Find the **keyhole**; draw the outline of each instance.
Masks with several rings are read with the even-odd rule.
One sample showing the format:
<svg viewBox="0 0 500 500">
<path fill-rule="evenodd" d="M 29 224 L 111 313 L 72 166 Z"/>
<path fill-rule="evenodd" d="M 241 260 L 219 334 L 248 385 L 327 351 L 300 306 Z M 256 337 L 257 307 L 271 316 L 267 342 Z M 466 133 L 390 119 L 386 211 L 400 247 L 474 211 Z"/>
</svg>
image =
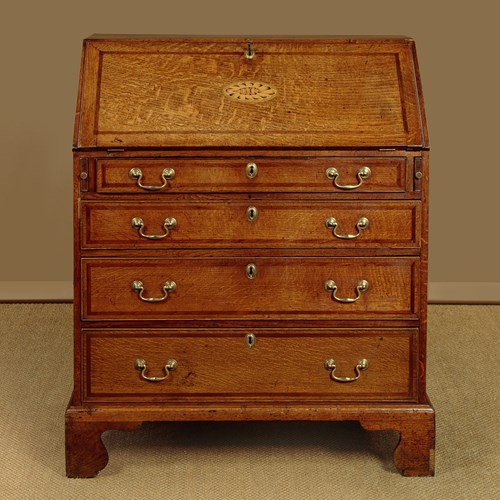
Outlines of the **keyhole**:
<svg viewBox="0 0 500 500">
<path fill-rule="evenodd" d="M 248 279 L 255 279 L 257 270 L 255 264 L 248 264 L 246 268 L 246 275 Z"/>
<path fill-rule="evenodd" d="M 252 162 L 251 162 L 247 164 L 246 169 L 246 174 L 249 179 L 252 179 L 256 177 L 258 172 L 258 169 L 256 164 Z"/>
<path fill-rule="evenodd" d="M 255 221 L 258 215 L 258 211 L 256 207 L 248 207 L 247 212 L 247 220 L 249 220 L 251 222 Z"/>
<path fill-rule="evenodd" d="M 255 344 L 255 335 L 250 333 L 246 335 L 246 343 L 248 348 L 252 348 Z"/>
</svg>

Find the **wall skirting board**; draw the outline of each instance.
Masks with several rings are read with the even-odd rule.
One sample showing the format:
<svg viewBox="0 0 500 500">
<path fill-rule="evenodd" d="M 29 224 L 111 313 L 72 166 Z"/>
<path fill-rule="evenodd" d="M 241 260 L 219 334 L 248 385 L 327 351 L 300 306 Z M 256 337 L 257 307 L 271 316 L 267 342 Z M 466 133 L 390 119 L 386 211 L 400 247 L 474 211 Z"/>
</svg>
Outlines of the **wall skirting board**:
<svg viewBox="0 0 500 500">
<path fill-rule="evenodd" d="M 72 281 L 0 281 L 0 302 L 70 302 L 73 298 L 73 285 Z"/>
<path fill-rule="evenodd" d="M 484 304 L 500 304 L 500 282 L 429 282 L 428 297 L 428 302 L 437 304 L 441 303 Z"/>
<path fill-rule="evenodd" d="M 500 304 L 500 283 L 490 282 L 429 282 L 428 302 L 439 304 L 451 303 L 474 304 Z M 73 295 L 72 281 L 0 281 L 0 302 L 71 302 Z"/>
</svg>

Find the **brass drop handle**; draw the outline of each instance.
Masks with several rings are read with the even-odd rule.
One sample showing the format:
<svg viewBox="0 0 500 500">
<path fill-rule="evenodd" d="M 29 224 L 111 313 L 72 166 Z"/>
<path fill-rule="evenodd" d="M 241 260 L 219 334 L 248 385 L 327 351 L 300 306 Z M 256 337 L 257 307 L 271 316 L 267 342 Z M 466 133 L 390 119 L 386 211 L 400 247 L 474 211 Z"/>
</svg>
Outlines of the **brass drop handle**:
<svg viewBox="0 0 500 500">
<path fill-rule="evenodd" d="M 353 239 L 359 237 L 361 233 L 361 231 L 367 229 L 369 224 L 369 220 L 365 217 L 361 217 L 357 222 L 356 226 L 357 234 L 349 234 L 341 235 L 337 233 L 337 229 L 338 225 L 337 221 L 334 217 L 330 217 L 325 220 L 325 225 L 327 229 L 332 230 L 332 234 L 336 237 L 340 239 Z"/>
<path fill-rule="evenodd" d="M 136 369 L 140 371 L 140 376 L 145 380 L 151 382 L 160 382 L 165 380 L 169 378 L 170 372 L 175 370 L 178 365 L 177 361 L 174 359 L 170 359 L 165 363 L 164 369 L 165 375 L 162 377 L 155 377 L 147 376 L 146 373 L 147 368 L 146 360 L 137 358 L 134 365 Z"/>
<path fill-rule="evenodd" d="M 139 168 L 132 168 L 129 172 L 129 176 L 132 180 L 136 180 L 138 186 L 144 190 L 155 191 L 160 190 L 166 187 L 169 180 L 172 180 L 175 176 L 175 170 L 172 168 L 164 168 L 161 174 L 161 178 L 163 181 L 162 185 L 156 186 L 150 186 L 141 184 L 142 176 L 142 170 Z"/>
<path fill-rule="evenodd" d="M 144 228 L 144 222 L 142 218 L 138 217 L 134 217 L 131 221 L 131 224 L 134 229 L 138 230 L 139 234 L 144 238 L 155 240 L 162 239 L 169 235 L 169 231 L 176 228 L 177 222 L 175 218 L 169 217 L 165 218 L 163 225 L 164 230 L 164 234 L 160 235 L 148 235 L 143 232 Z"/>
<path fill-rule="evenodd" d="M 369 179 L 371 175 L 371 171 L 369 167 L 363 166 L 358 170 L 357 175 L 358 180 L 359 178 L 359 183 L 355 185 L 341 185 L 337 183 L 337 179 L 338 179 L 340 175 L 337 169 L 333 167 L 327 169 L 325 173 L 327 178 L 332 181 L 337 188 L 345 190 L 350 190 L 358 188 L 362 185 L 365 180 Z"/>
<path fill-rule="evenodd" d="M 173 281 L 166 281 L 163 285 L 162 289 L 164 293 L 163 297 L 157 298 L 151 297 L 153 298 L 148 298 L 143 296 L 144 290 L 144 286 L 141 280 L 136 280 L 132 282 L 132 288 L 134 292 L 138 293 L 139 297 L 142 301 L 154 303 L 157 302 L 161 302 L 167 299 L 169 294 L 176 290 L 176 283 Z"/>
<path fill-rule="evenodd" d="M 335 375 L 335 371 L 337 367 L 335 360 L 331 359 L 327 359 L 324 363 L 325 369 L 331 371 L 331 378 L 338 382 L 353 382 L 357 381 L 360 377 L 360 372 L 366 370 L 368 367 L 368 360 L 363 358 L 359 360 L 354 369 L 356 374 L 356 377 L 339 377 Z"/>
<path fill-rule="evenodd" d="M 357 296 L 354 298 L 340 298 L 336 296 L 337 288 L 336 282 L 330 279 L 324 283 L 324 287 L 326 291 L 332 293 L 332 299 L 342 303 L 352 303 L 357 301 L 361 296 L 361 294 L 367 291 L 369 287 L 368 281 L 364 280 L 359 281 L 356 287 Z"/>
</svg>

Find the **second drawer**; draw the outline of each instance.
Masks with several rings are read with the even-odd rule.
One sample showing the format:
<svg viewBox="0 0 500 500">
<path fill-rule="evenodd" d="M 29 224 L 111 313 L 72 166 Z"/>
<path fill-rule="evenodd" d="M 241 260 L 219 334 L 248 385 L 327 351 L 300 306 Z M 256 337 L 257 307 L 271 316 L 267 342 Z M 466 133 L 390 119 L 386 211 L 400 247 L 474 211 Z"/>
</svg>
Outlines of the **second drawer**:
<svg viewBox="0 0 500 500">
<path fill-rule="evenodd" d="M 298 248 L 310 246 L 325 248 L 379 247 L 416 248 L 420 239 L 420 219 L 421 205 L 419 201 L 377 202 L 367 202 L 267 201 L 249 201 L 203 202 L 84 202 L 82 206 L 82 248 L 235 248 L 239 247 L 264 248 Z"/>
</svg>

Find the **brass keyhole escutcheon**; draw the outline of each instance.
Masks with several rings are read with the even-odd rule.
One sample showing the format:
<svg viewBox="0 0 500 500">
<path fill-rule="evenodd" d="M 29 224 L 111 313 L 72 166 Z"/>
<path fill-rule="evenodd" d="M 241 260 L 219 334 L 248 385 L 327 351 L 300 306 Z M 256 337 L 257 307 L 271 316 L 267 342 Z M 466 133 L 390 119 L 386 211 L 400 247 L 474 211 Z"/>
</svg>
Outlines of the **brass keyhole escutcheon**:
<svg viewBox="0 0 500 500">
<path fill-rule="evenodd" d="M 246 266 L 246 274 L 247 278 L 251 280 L 255 278 L 257 273 L 257 269 L 255 264 L 251 263 Z"/>
<path fill-rule="evenodd" d="M 248 179 L 253 179 L 257 176 L 258 172 L 258 168 L 256 164 L 253 162 L 251 162 L 247 164 L 246 169 L 246 175 Z"/>
<path fill-rule="evenodd" d="M 247 40 L 247 47 L 248 48 L 244 49 L 244 55 L 246 59 L 251 60 L 255 57 L 256 53 L 254 48 L 253 47 L 253 43 L 250 39 L 248 42 Z"/>
<path fill-rule="evenodd" d="M 250 333 L 248 333 L 245 337 L 245 342 L 248 348 L 253 348 L 255 345 L 256 339 L 254 334 Z"/>
<path fill-rule="evenodd" d="M 249 208 L 248 206 L 246 213 L 246 217 L 248 221 L 253 222 L 257 219 L 258 215 L 258 211 L 256 207 L 254 206 L 250 206 Z"/>
</svg>

